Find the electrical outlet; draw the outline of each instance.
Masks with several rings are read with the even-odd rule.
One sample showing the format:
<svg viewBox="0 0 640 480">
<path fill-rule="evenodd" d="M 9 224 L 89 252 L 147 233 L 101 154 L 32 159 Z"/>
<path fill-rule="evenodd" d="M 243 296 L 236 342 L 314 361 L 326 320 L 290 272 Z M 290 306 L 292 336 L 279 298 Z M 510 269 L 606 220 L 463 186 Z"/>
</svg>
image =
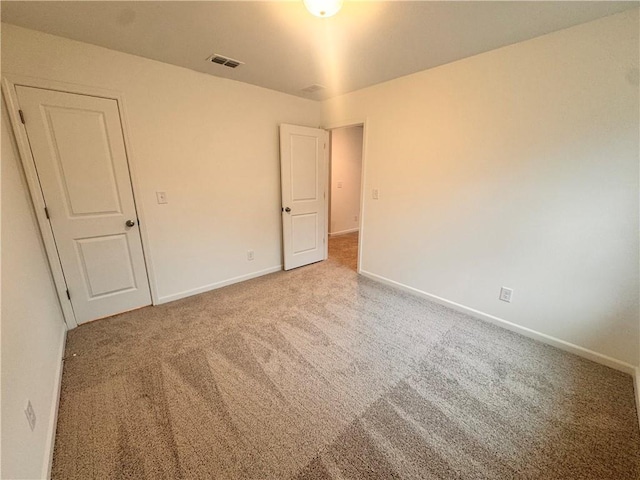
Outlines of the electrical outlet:
<svg viewBox="0 0 640 480">
<path fill-rule="evenodd" d="M 168 202 L 167 196 L 166 192 L 163 192 L 160 191 L 156 192 L 157 199 L 157 203 L 160 204 L 167 204 Z"/>
<path fill-rule="evenodd" d="M 337 188 L 343 188 L 343 182 L 337 182 Z"/>
<path fill-rule="evenodd" d="M 29 399 L 26 407 L 24 411 L 30 427 L 32 431 L 35 429 L 36 423 L 36 414 L 30 401 Z"/>
<path fill-rule="evenodd" d="M 500 291 L 499 299 L 502 301 L 509 303 L 512 301 L 513 289 L 508 288 L 506 287 L 502 287 Z"/>
<path fill-rule="evenodd" d="M 375 187 L 372 191 L 372 197 L 374 200 L 378 200 L 379 198 L 379 190 L 376 188 Z"/>
<path fill-rule="evenodd" d="M 254 251 L 252 250 L 248 250 L 247 253 L 247 260 L 249 261 L 253 261 L 254 259 Z"/>
<path fill-rule="evenodd" d="M 358 220 L 358 215 L 355 215 L 354 217 L 354 221 L 357 222 Z"/>
</svg>

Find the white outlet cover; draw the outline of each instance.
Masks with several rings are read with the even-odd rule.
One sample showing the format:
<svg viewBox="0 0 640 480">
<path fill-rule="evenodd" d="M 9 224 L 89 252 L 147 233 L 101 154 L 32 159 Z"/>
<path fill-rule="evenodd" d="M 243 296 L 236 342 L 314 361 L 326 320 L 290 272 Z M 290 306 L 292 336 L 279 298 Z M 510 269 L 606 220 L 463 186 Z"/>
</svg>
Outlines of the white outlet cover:
<svg viewBox="0 0 640 480">
<path fill-rule="evenodd" d="M 372 191 L 372 196 L 375 200 L 379 199 L 379 190 L 376 188 L 375 187 Z"/>
<path fill-rule="evenodd" d="M 343 188 L 343 182 L 337 182 L 337 188 Z"/>
<path fill-rule="evenodd" d="M 157 199 L 157 203 L 160 204 L 167 204 L 168 202 L 167 196 L 166 192 L 159 191 L 157 192 L 156 193 Z"/>
<path fill-rule="evenodd" d="M 499 299 L 504 302 L 511 303 L 513 294 L 513 289 L 508 288 L 506 287 L 502 287 L 500 291 Z"/>
<path fill-rule="evenodd" d="M 27 418 L 30 427 L 32 431 L 35 429 L 36 423 L 36 415 L 30 400 L 29 400 L 25 409 L 25 414 Z"/>
</svg>

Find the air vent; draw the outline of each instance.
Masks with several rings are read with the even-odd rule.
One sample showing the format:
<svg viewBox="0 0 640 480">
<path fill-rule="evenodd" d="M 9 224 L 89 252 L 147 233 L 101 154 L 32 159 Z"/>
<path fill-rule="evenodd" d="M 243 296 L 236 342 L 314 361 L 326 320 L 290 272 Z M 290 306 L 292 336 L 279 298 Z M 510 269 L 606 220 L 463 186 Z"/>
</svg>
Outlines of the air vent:
<svg viewBox="0 0 640 480">
<path fill-rule="evenodd" d="M 215 54 L 207 59 L 208 61 L 216 64 L 225 66 L 231 68 L 236 68 L 244 63 L 237 60 L 226 57 L 218 54 Z"/>
<path fill-rule="evenodd" d="M 321 90 L 325 89 L 326 87 L 323 86 L 318 84 L 313 84 L 301 90 L 302 92 L 309 93 L 314 93 Z"/>
</svg>

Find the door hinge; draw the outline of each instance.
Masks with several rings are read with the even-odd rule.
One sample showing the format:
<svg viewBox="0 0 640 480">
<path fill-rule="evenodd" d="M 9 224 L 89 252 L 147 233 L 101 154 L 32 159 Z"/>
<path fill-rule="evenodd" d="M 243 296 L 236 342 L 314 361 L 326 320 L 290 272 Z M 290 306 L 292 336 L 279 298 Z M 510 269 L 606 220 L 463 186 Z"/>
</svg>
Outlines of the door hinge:
<svg viewBox="0 0 640 480">
<path fill-rule="evenodd" d="M 21 121 L 22 124 L 25 124 L 25 119 L 23 111 L 20 108 L 19 113 L 19 114 Z"/>
<path fill-rule="evenodd" d="M 47 219 L 50 219 L 50 215 L 48 211 L 48 209 L 45 205 L 44 209 L 45 213 Z"/>
<path fill-rule="evenodd" d="M 71 299 L 71 298 L 69 290 L 67 288 L 66 293 L 67 297 L 70 301 Z"/>
</svg>

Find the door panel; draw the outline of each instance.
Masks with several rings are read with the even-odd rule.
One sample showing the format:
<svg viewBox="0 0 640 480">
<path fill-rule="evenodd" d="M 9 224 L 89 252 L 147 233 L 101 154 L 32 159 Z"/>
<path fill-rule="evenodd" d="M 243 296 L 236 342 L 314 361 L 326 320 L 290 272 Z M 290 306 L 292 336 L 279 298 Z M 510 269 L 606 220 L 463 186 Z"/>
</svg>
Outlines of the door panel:
<svg viewBox="0 0 640 480">
<path fill-rule="evenodd" d="M 311 214 L 293 215 L 291 221 L 292 225 L 293 253 L 295 255 L 314 250 L 318 248 L 318 215 L 312 212 Z"/>
<path fill-rule="evenodd" d="M 326 216 L 325 182 L 327 159 L 327 132 L 319 129 L 290 125 L 280 125 L 283 224 L 284 268 L 287 270 L 326 259 L 326 239 L 327 235 Z"/>
<path fill-rule="evenodd" d="M 19 86 L 16 89 L 20 106 L 25 116 L 27 133 L 43 194 L 48 209 L 52 230 L 77 323 L 81 323 L 150 304 L 151 300 L 118 107 L 116 100 Z M 126 220 L 132 220 L 133 226 L 126 226 Z"/>
<path fill-rule="evenodd" d="M 319 148 L 319 138 L 293 134 L 290 135 L 291 149 L 291 200 L 295 202 L 302 201 L 313 201 L 318 199 L 318 163 L 316 160 Z"/>
<path fill-rule="evenodd" d="M 109 145 L 104 116 L 104 112 L 65 109 L 43 105 L 51 150 L 50 154 L 55 160 L 56 173 L 65 194 L 67 215 L 78 215 L 112 213 L 122 213 L 117 186 L 114 175 L 114 159 Z"/>
<path fill-rule="evenodd" d="M 125 234 L 114 235 L 76 240 L 77 250 L 86 287 L 91 299 L 104 295 L 135 289 L 136 285 L 132 266 L 133 262 Z"/>
</svg>

